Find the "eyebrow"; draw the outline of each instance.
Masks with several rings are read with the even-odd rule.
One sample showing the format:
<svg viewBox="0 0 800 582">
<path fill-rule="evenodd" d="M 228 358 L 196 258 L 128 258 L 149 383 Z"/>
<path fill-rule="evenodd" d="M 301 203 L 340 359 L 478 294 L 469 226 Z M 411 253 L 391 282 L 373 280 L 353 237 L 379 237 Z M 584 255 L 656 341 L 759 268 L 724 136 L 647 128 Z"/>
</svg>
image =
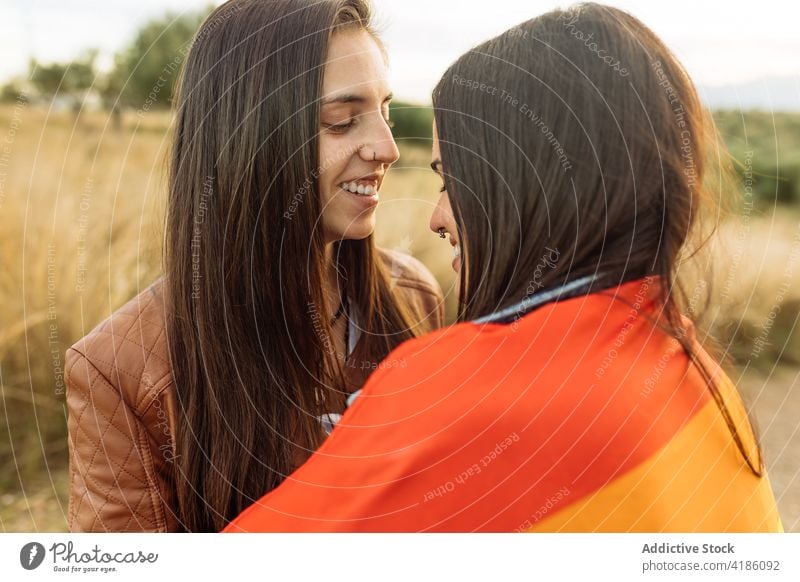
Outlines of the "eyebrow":
<svg viewBox="0 0 800 582">
<path fill-rule="evenodd" d="M 440 159 L 436 158 L 430 165 L 431 169 L 435 172 L 439 174 L 441 174 L 441 167 L 442 163 Z"/>
<path fill-rule="evenodd" d="M 335 104 L 359 103 L 363 103 L 367 100 L 364 96 L 351 93 L 345 93 L 322 99 L 322 105 Z M 394 96 L 390 93 L 383 99 L 382 104 L 392 100 Z"/>
</svg>

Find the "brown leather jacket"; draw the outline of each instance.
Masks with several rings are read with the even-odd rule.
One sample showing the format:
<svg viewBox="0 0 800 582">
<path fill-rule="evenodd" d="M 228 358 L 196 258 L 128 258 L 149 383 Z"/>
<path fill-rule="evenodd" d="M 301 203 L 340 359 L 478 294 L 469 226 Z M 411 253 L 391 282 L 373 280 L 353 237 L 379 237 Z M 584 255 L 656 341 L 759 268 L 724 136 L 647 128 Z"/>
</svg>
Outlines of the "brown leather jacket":
<svg viewBox="0 0 800 582">
<path fill-rule="evenodd" d="M 113 314 L 67 351 L 66 358 L 69 449 L 70 454 L 69 529 L 75 532 L 91 531 L 110 532 L 181 531 L 181 522 L 177 507 L 174 474 L 176 411 L 176 398 L 168 356 L 161 281 L 157 281 Z M 424 266 L 410 256 L 395 252 L 383 251 L 382 255 L 389 264 L 394 286 L 410 303 L 418 320 L 428 322 L 432 329 L 443 323 L 443 305 L 440 287 Z M 362 383 L 366 374 L 357 367 L 348 371 L 348 382 Z"/>
</svg>

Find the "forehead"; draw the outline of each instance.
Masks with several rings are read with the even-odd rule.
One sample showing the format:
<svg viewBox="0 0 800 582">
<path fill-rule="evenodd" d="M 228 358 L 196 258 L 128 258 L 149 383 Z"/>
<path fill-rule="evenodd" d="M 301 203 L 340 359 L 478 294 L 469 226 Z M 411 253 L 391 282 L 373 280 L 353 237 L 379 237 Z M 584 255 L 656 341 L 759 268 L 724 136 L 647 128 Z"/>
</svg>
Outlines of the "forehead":
<svg viewBox="0 0 800 582">
<path fill-rule="evenodd" d="M 386 96 L 380 93 L 388 93 L 387 69 L 384 56 L 375 39 L 364 29 L 355 29 L 335 33 L 332 37 L 325 66 L 323 84 L 323 98 L 339 92 L 374 92 L 380 95 L 381 100 Z"/>
</svg>

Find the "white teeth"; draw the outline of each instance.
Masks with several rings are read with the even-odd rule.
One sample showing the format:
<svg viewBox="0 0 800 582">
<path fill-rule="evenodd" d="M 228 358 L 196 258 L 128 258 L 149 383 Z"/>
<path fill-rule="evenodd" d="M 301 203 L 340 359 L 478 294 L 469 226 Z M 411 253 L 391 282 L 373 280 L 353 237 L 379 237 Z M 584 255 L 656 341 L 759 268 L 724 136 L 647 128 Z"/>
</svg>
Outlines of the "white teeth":
<svg viewBox="0 0 800 582">
<path fill-rule="evenodd" d="M 377 188 L 371 185 L 366 185 L 360 184 L 360 185 L 355 182 L 345 182 L 338 185 L 343 191 L 348 191 L 355 194 L 367 196 L 371 196 L 377 193 Z"/>
<path fill-rule="evenodd" d="M 453 247 L 453 257 L 455 258 L 460 257 L 461 253 L 460 244 L 459 246 L 458 244 Z"/>
</svg>

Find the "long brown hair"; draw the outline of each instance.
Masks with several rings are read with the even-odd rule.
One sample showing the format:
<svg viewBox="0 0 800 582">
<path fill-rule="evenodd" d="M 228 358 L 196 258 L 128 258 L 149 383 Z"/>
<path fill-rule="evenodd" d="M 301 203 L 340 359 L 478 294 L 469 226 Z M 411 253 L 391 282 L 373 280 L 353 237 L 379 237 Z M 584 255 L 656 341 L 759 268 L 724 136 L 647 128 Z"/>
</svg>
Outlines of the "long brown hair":
<svg viewBox="0 0 800 582">
<path fill-rule="evenodd" d="M 331 34 L 348 26 L 371 30 L 368 0 L 231 0 L 214 11 L 199 30 L 184 65 L 178 93 L 170 168 L 165 266 L 169 351 L 180 407 L 177 434 L 176 488 L 182 526 L 189 531 L 218 531 L 250 503 L 281 482 L 291 470 L 294 447 L 313 450 L 324 438 L 315 416 L 342 407 L 344 368 L 329 346 L 332 333 L 324 292 L 327 270 L 323 235 L 318 225 L 321 208 L 317 191 L 319 112 L 324 64 Z M 348 298 L 359 307 L 359 323 L 377 359 L 413 333 L 407 312 L 395 297 L 386 271 L 371 239 L 335 243 L 334 253 Z"/>
<path fill-rule="evenodd" d="M 721 396 L 713 370 L 703 362 L 680 317 L 688 296 L 675 275 L 680 261 L 699 229 L 699 208 L 715 202 L 707 186 L 706 155 L 718 145 L 714 125 L 685 69 L 657 36 L 639 20 L 619 9 L 591 3 L 554 11 L 525 22 L 465 53 L 449 68 L 434 90 L 433 99 L 445 183 L 458 227 L 463 255 L 459 319 L 470 320 L 516 303 L 531 291 L 531 276 L 536 273 L 536 289 L 603 272 L 617 284 L 649 275 L 658 276 L 662 311 L 658 324 L 676 338 L 703 375 L 751 471 L 761 475 L 762 459 L 752 462 Z M 558 261 L 547 261 L 548 270 L 536 266 L 557 251 Z"/>
</svg>

